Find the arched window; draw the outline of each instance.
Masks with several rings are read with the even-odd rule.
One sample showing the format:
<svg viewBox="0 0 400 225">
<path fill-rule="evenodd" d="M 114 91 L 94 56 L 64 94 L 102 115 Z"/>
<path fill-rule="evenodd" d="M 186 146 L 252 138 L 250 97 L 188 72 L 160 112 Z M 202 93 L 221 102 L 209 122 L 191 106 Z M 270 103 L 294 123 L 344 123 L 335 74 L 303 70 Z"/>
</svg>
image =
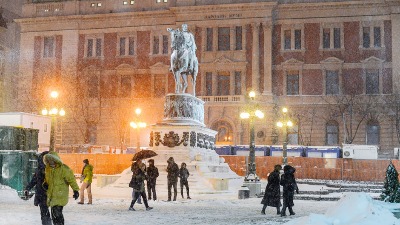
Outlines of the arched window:
<svg viewBox="0 0 400 225">
<path fill-rule="evenodd" d="M 233 131 L 232 127 L 229 122 L 223 121 L 218 121 L 213 124 L 212 129 L 218 131 L 218 133 L 216 137 L 216 142 L 217 144 L 223 142 L 233 142 Z"/>
<path fill-rule="evenodd" d="M 367 122 L 366 133 L 366 144 L 371 145 L 379 145 L 380 139 L 380 127 L 378 121 L 374 120 L 370 120 Z"/>
<path fill-rule="evenodd" d="M 338 123 L 335 121 L 330 121 L 326 123 L 326 145 L 337 145 L 339 142 L 339 130 Z"/>
</svg>

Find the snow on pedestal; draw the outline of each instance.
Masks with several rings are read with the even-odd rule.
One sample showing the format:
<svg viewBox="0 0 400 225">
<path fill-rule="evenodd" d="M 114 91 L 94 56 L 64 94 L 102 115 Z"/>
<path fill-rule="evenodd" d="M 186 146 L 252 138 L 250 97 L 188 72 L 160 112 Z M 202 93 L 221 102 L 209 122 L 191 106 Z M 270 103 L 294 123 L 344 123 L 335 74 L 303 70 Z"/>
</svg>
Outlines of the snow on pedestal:
<svg viewBox="0 0 400 225">
<path fill-rule="evenodd" d="M 204 124 L 204 102 L 201 100 L 189 94 L 181 93 L 183 94 L 167 94 L 164 106 L 164 120 L 151 126 L 150 139 L 150 147 L 159 155 L 154 157 L 155 163 L 162 171 L 166 165 L 165 163 L 171 155 L 179 166 L 182 161 L 186 163 L 190 173 L 196 172 L 210 183 L 214 189 L 219 191 L 228 189 L 228 185 L 229 179 L 235 179 L 240 177 L 232 171 L 229 166 L 215 151 L 215 136 L 217 132 L 208 128 Z"/>
</svg>

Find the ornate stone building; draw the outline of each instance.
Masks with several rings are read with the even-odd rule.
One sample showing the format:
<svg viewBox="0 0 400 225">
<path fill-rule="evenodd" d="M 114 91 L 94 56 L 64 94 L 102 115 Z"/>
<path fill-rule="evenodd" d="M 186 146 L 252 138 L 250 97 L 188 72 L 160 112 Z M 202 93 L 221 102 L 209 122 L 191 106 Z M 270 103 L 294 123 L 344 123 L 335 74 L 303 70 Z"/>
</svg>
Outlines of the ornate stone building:
<svg viewBox="0 0 400 225">
<path fill-rule="evenodd" d="M 239 113 L 251 105 L 246 96 L 251 89 L 258 94 L 254 103 L 267 114 L 265 118 L 256 122 L 256 145 L 280 144 L 283 139 L 281 132 L 274 125 L 280 118 L 280 107 L 287 106 L 295 126 L 289 130 L 289 144 L 316 145 L 341 145 L 344 141 L 360 144 L 376 144 L 380 146 L 380 154 L 392 153 L 394 147 L 399 145 L 396 135 L 396 112 L 388 108 L 388 100 L 397 93 L 400 73 L 400 51 L 396 50 L 400 43 L 400 2 L 396 0 L 315 0 L 311 1 L 291 0 L 222 0 L 218 1 L 200 0 L 145 0 L 141 1 L 119 0 L 70 0 L 66 1 L 30 0 L 22 5 L 23 17 L 17 21 L 21 28 L 21 45 L 20 73 L 24 78 L 19 81 L 20 89 L 35 87 L 44 73 L 50 72 L 57 79 L 72 73 L 87 85 L 74 88 L 87 91 L 79 99 L 85 99 L 87 108 L 78 108 L 66 105 L 67 116 L 63 121 L 63 144 L 74 144 L 86 142 L 111 145 L 131 145 L 134 138 L 134 131 L 122 125 L 134 119 L 133 107 L 141 107 L 143 111 L 142 119 L 150 125 L 162 119 L 164 95 L 174 91 L 173 78 L 169 71 L 170 37 L 167 28 L 177 28 L 186 22 L 190 31 L 195 34 L 200 71 L 197 78 L 196 95 L 205 101 L 205 124 L 218 132 L 216 144 L 248 145 L 249 141 L 249 126 L 247 121 L 240 121 Z M 21 100 L 18 109 L 29 111 Z M 40 110 L 40 103 L 30 110 Z M 65 91 L 62 96 L 68 96 L 71 92 Z"/>
</svg>

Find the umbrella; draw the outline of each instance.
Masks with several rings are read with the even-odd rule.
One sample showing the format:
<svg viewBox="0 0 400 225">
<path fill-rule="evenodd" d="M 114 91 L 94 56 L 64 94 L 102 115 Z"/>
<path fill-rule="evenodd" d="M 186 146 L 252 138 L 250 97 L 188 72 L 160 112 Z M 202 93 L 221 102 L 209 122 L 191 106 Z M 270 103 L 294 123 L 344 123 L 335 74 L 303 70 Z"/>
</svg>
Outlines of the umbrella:
<svg viewBox="0 0 400 225">
<path fill-rule="evenodd" d="M 134 154 L 134 155 L 132 159 L 132 161 L 136 161 L 145 159 L 150 158 L 158 155 L 157 154 L 157 153 L 151 150 L 142 150 L 138 152 Z"/>
</svg>

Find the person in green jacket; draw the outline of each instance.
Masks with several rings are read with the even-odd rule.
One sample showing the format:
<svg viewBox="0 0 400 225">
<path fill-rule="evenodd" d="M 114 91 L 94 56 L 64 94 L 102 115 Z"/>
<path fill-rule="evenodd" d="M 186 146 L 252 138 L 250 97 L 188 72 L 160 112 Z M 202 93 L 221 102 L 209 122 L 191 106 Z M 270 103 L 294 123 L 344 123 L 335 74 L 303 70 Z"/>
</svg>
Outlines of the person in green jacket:
<svg viewBox="0 0 400 225">
<path fill-rule="evenodd" d="M 54 225 L 64 225 L 64 219 L 62 211 L 64 206 L 68 203 L 69 185 L 73 190 L 73 196 L 75 200 L 79 197 L 79 187 L 75 179 L 73 171 L 66 165 L 62 163 L 60 158 L 56 152 L 50 152 L 44 156 L 44 162 L 46 166 L 45 171 L 45 180 L 43 184 L 44 188 L 47 189 L 47 206 L 51 208 L 51 215 Z"/>
<path fill-rule="evenodd" d="M 85 159 L 83 160 L 84 166 L 82 170 L 81 181 L 82 184 L 80 188 L 80 202 L 79 200 L 78 204 L 84 204 L 84 193 L 85 189 L 87 190 L 88 198 L 88 204 L 92 204 L 92 197 L 91 186 L 93 175 L 93 166 L 89 164 L 89 160 L 87 159 Z"/>
</svg>

